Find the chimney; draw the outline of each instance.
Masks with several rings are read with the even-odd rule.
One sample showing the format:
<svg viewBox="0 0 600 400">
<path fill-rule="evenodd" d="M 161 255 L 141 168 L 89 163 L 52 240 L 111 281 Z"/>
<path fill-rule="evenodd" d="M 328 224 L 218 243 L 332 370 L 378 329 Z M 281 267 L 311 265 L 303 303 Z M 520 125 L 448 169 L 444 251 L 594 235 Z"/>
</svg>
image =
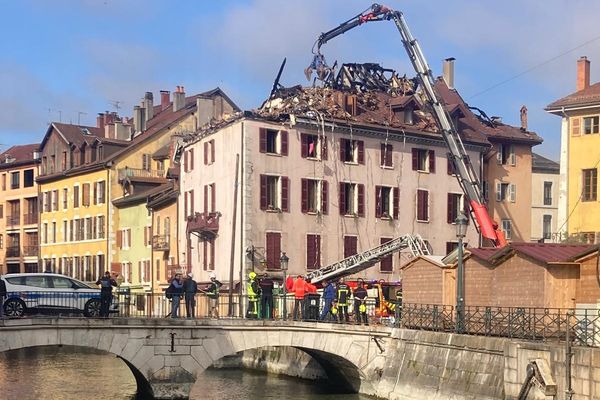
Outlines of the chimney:
<svg viewBox="0 0 600 400">
<path fill-rule="evenodd" d="M 152 92 L 146 92 L 144 97 L 143 104 L 144 109 L 145 107 L 146 113 L 145 118 L 146 122 L 151 119 L 152 119 L 154 115 L 153 94 Z"/>
<path fill-rule="evenodd" d="M 165 110 L 170 104 L 170 91 L 165 90 L 161 90 L 160 92 L 161 100 L 161 110 Z"/>
<path fill-rule="evenodd" d="M 138 106 L 134 106 L 133 114 L 134 122 L 134 134 L 142 133 L 145 129 L 145 108 Z"/>
<path fill-rule="evenodd" d="M 590 85 L 590 62 L 586 56 L 582 56 L 577 62 L 577 91 L 580 91 L 589 87 Z"/>
<path fill-rule="evenodd" d="M 524 105 L 523 105 L 520 110 L 521 129 L 527 131 L 528 126 L 527 111 L 527 107 Z"/>
<path fill-rule="evenodd" d="M 444 60 L 443 65 L 443 78 L 445 82 L 449 89 L 454 89 L 454 64 L 455 58 L 451 57 Z"/>
<path fill-rule="evenodd" d="M 97 120 L 97 128 L 104 130 L 105 122 L 105 117 L 104 113 L 98 113 Z"/>
<path fill-rule="evenodd" d="M 175 91 L 173 95 L 173 111 L 176 112 L 184 108 L 185 106 L 185 96 L 184 87 L 182 86 L 177 86 Z"/>
</svg>

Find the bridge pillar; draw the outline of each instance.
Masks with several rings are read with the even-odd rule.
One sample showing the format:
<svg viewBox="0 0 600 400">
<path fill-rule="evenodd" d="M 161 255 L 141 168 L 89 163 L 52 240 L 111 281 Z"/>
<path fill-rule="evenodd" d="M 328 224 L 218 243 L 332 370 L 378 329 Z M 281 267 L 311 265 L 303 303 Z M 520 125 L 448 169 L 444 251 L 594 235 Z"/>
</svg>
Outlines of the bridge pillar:
<svg viewBox="0 0 600 400">
<path fill-rule="evenodd" d="M 148 378 L 148 382 L 152 390 L 153 395 L 155 399 L 188 399 L 192 387 L 196 379 L 197 378 L 181 367 L 175 366 L 170 367 L 167 366 L 154 373 Z"/>
</svg>

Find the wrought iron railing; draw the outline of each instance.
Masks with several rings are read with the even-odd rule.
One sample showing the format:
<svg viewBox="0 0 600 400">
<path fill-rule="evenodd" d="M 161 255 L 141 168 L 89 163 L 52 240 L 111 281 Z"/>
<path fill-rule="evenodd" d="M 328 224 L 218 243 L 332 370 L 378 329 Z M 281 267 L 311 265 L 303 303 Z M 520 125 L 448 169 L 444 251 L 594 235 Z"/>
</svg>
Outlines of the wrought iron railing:
<svg viewBox="0 0 600 400">
<path fill-rule="evenodd" d="M 24 246 L 23 247 L 23 255 L 26 256 L 37 256 L 38 254 L 38 245 L 26 245 Z"/>
<path fill-rule="evenodd" d="M 130 177 L 153 178 L 160 178 L 164 177 L 164 172 L 166 171 L 160 170 L 150 170 L 135 168 L 123 168 L 118 170 L 118 176 L 119 182 L 126 178 Z"/>
<path fill-rule="evenodd" d="M 28 225 L 33 224 L 37 224 L 38 222 L 38 214 L 28 213 L 30 214 L 24 214 L 24 224 Z"/>
<path fill-rule="evenodd" d="M 6 257 L 19 257 L 21 254 L 20 248 L 17 244 L 17 246 L 10 246 L 6 248 Z"/>
<path fill-rule="evenodd" d="M 17 213 L 17 215 L 11 215 L 7 216 L 6 221 L 7 226 L 11 226 L 20 225 L 20 217 Z"/>
</svg>

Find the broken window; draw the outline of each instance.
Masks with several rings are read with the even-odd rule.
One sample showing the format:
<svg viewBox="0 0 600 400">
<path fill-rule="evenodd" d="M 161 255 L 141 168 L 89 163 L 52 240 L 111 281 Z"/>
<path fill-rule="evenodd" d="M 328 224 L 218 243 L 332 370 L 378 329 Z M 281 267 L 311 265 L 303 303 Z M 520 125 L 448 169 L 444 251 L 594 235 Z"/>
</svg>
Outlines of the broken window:
<svg viewBox="0 0 600 400">
<path fill-rule="evenodd" d="M 320 159 L 325 160 L 327 159 L 327 149 L 326 138 L 323 136 L 302 133 L 301 136 L 301 156 L 304 158 Z"/>
<path fill-rule="evenodd" d="M 327 215 L 328 182 L 314 179 L 302 179 L 301 182 L 302 205 L 301 205 L 303 213 L 316 213 L 320 212 Z"/>
<path fill-rule="evenodd" d="M 288 156 L 288 132 L 265 128 L 259 128 L 259 144 L 261 153 L 274 154 Z"/>
<path fill-rule="evenodd" d="M 447 223 L 454 224 L 456 220 L 461 211 L 464 210 L 463 194 L 453 193 L 448 193 L 447 202 Z"/>
<path fill-rule="evenodd" d="M 360 184 L 341 182 L 340 185 L 339 199 L 340 203 L 340 214 L 347 216 L 357 216 L 364 217 L 364 185 Z"/>
<path fill-rule="evenodd" d="M 582 172 L 583 182 L 582 201 L 597 201 L 597 169 L 584 169 Z"/>
<path fill-rule="evenodd" d="M 435 171 L 435 152 L 432 150 L 413 148 L 412 151 L 412 169 L 416 171 L 434 173 Z"/>
<path fill-rule="evenodd" d="M 399 202 L 399 189 L 385 186 L 376 186 L 375 189 L 376 199 L 375 210 L 376 218 L 388 218 L 386 219 L 394 218 L 398 218 Z"/>
<path fill-rule="evenodd" d="M 340 157 L 341 161 L 346 162 L 353 163 L 364 164 L 364 141 L 360 140 L 340 139 Z"/>
<path fill-rule="evenodd" d="M 29 169 L 24 171 L 24 187 L 33 187 L 34 183 L 34 171 L 33 169 Z"/>
<path fill-rule="evenodd" d="M 506 239 L 509 240 L 512 238 L 512 223 L 510 219 L 506 219 L 502 220 L 502 230 Z"/>
<path fill-rule="evenodd" d="M 516 202 L 516 185 L 508 183 L 498 182 L 496 186 L 496 200 L 500 202 L 505 201 Z"/>
<path fill-rule="evenodd" d="M 497 159 L 497 163 L 501 165 L 505 165 L 509 164 L 514 166 L 516 163 L 516 157 L 513 144 L 499 144 L 498 146 Z"/>
<path fill-rule="evenodd" d="M 277 154 L 278 152 L 277 140 L 278 136 L 278 132 L 274 130 L 268 129 L 267 132 L 267 145 L 266 152 L 269 153 Z"/>
<path fill-rule="evenodd" d="M 288 198 L 289 188 L 289 178 L 285 177 L 268 175 L 261 175 L 260 203 L 261 210 L 277 211 L 281 212 L 282 211 L 289 212 L 289 202 Z"/>
<path fill-rule="evenodd" d="M 584 117 L 583 119 L 583 123 L 584 127 L 583 132 L 585 134 L 594 134 L 599 133 L 599 127 L 600 117 L 598 116 L 594 116 L 590 117 Z"/>
<path fill-rule="evenodd" d="M 381 151 L 380 164 L 383 167 L 392 167 L 393 165 L 393 146 L 392 144 L 388 144 L 382 143 L 380 149 L 381 147 Z"/>
</svg>

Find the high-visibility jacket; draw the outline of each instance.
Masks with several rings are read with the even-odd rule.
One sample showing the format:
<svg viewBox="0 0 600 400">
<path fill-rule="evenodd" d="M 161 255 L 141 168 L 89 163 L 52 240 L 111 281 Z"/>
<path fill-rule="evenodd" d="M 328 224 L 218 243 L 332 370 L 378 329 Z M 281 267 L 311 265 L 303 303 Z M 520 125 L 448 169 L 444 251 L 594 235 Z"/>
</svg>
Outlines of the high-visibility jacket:
<svg viewBox="0 0 600 400">
<path fill-rule="evenodd" d="M 258 295 L 258 285 L 256 281 L 254 280 L 250 280 L 247 287 L 248 295 L 249 298 L 256 298 Z"/>
<path fill-rule="evenodd" d="M 338 306 L 347 306 L 351 291 L 350 287 L 347 284 L 343 283 L 338 284 L 337 293 Z"/>
<path fill-rule="evenodd" d="M 305 295 L 307 291 L 307 283 L 301 278 L 297 278 L 294 282 L 292 290 L 294 293 L 296 299 L 304 299 Z"/>
</svg>

